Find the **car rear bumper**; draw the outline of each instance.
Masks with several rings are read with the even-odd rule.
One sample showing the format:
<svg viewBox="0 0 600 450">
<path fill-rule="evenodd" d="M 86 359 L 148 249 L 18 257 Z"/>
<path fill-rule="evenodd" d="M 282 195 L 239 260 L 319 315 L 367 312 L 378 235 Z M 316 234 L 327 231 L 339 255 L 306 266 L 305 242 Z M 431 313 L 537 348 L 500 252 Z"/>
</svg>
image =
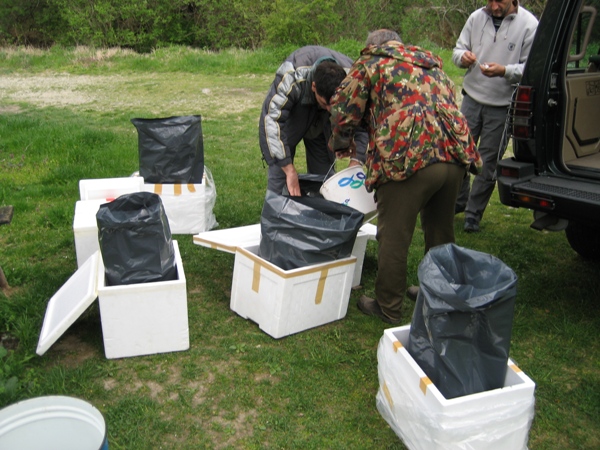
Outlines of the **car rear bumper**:
<svg viewBox="0 0 600 450">
<path fill-rule="evenodd" d="M 600 226 L 600 184 L 552 174 L 535 175 L 533 164 L 517 162 L 513 159 L 506 159 L 499 162 L 498 167 L 498 185 L 500 200 L 503 204 L 514 207 L 522 207 L 543 212 L 557 217 L 590 225 L 596 227 Z"/>
</svg>

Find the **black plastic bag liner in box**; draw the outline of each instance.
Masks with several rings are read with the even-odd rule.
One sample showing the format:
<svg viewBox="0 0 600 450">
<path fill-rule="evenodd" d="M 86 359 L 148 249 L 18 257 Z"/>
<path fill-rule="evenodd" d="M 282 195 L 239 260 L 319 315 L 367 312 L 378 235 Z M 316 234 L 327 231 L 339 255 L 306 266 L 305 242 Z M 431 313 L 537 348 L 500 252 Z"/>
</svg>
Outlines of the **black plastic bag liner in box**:
<svg viewBox="0 0 600 450">
<path fill-rule="evenodd" d="M 165 118 L 144 119 L 138 118 L 130 119 L 138 132 L 139 173 L 146 183 L 165 184 L 202 184 L 204 165 L 204 150 L 200 114 L 191 116 L 177 116 Z"/>
<path fill-rule="evenodd" d="M 160 196 L 149 192 L 137 192 L 123 195 L 111 202 L 101 205 L 96 215 L 98 228 L 100 248 L 105 269 L 106 284 L 110 286 L 176 280 L 177 274 L 175 255 L 171 232 Z"/>
<path fill-rule="evenodd" d="M 431 248 L 420 264 L 418 270 L 420 288 L 412 319 L 407 350 L 443 395 L 448 399 L 503 387 L 507 370 L 517 285 L 517 275 L 499 259 L 491 255 L 463 248 L 451 243 Z"/>
<path fill-rule="evenodd" d="M 261 217 L 261 235 L 259 256 L 285 270 L 289 270 L 310 265 L 332 261 L 350 256 L 358 231 L 363 223 L 364 215 L 355 209 L 321 198 L 280 196 L 271 191 L 267 191 Z"/>
</svg>

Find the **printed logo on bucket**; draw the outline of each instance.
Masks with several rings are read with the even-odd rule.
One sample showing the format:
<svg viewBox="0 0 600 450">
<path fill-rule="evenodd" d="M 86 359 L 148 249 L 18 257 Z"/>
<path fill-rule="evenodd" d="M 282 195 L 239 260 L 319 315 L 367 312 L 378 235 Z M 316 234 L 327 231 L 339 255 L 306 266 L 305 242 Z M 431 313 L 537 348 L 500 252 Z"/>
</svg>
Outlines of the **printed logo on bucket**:
<svg viewBox="0 0 600 450">
<path fill-rule="evenodd" d="M 344 177 L 339 180 L 337 184 L 341 187 L 345 187 L 348 186 L 353 189 L 358 189 L 364 185 L 364 181 L 366 176 L 363 172 L 359 172 L 354 174 L 350 177 Z M 354 179 L 355 175 L 357 179 Z"/>
</svg>

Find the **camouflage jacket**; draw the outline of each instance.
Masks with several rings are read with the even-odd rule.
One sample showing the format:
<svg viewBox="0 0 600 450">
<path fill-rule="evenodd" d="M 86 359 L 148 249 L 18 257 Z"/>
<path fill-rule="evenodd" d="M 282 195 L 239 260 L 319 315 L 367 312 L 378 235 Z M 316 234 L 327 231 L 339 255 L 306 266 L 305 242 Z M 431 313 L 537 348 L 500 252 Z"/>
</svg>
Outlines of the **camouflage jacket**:
<svg viewBox="0 0 600 450">
<path fill-rule="evenodd" d="M 350 148 L 356 126 L 362 126 L 369 131 L 369 142 L 366 164 L 367 168 L 366 187 L 370 191 L 389 181 L 403 181 L 420 169 L 435 163 L 443 162 L 466 166 L 476 173 L 481 171 L 482 162 L 468 128 L 466 120 L 458 108 L 455 100 L 454 85 L 442 69 L 442 60 L 430 52 L 414 46 L 406 46 L 393 40 L 381 46 L 370 46 L 362 50 L 361 55 L 355 62 L 331 101 L 333 133 L 329 142 L 330 149 L 334 151 Z"/>
</svg>

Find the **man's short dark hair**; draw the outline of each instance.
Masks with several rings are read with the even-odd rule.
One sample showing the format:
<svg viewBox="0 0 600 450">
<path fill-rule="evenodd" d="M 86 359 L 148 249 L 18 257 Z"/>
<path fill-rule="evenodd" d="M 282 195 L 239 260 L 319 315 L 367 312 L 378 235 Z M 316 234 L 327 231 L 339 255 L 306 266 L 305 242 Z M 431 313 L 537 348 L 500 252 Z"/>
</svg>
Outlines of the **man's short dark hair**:
<svg viewBox="0 0 600 450">
<path fill-rule="evenodd" d="M 329 102 L 335 91 L 342 81 L 346 76 L 346 70 L 340 65 L 331 61 L 324 61 L 317 66 L 313 75 L 313 79 L 317 93 L 329 103 Z"/>
</svg>

